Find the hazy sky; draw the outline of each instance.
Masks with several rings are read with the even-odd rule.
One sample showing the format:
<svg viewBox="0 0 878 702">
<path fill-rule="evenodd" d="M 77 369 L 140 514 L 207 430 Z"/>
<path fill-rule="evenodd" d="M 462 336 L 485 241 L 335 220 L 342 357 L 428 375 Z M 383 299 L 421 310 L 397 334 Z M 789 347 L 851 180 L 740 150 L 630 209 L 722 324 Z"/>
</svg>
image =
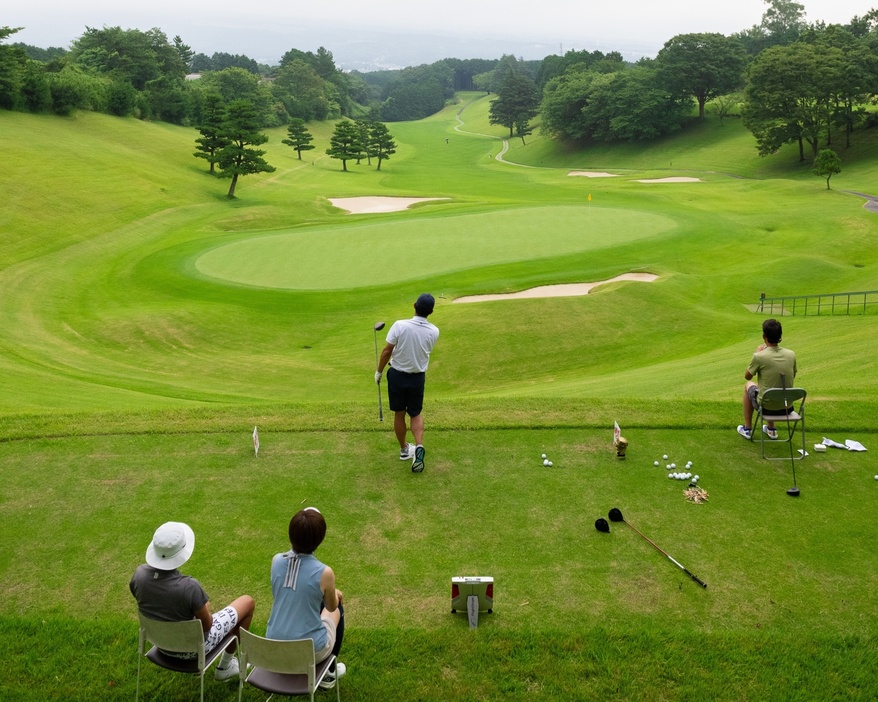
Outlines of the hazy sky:
<svg viewBox="0 0 878 702">
<path fill-rule="evenodd" d="M 528 11 L 516 11 L 520 3 L 479 0 L 445 0 L 440 3 L 421 3 L 411 0 L 320 0 L 309 2 L 290 0 L 254 0 L 250 2 L 223 0 L 151 0 L 141 3 L 116 0 L 22 0 L 8 3 L 0 18 L 2 25 L 26 28 L 11 39 L 42 47 L 55 46 L 67 47 L 87 27 L 117 26 L 142 29 L 160 27 L 170 38 L 178 34 L 195 50 L 209 54 L 218 51 L 249 54 L 243 46 L 253 46 L 252 36 L 262 32 L 274 34 L 320 28 L 320 43 L 333 50 L 330 30 L 345 25 L 390 30 L 411 33 L 451 33 L 461 36 L 505 37 L 549 44 L 555 47 L 612 51 L 621 43 L 643 47 L 644 54 L 652 55 L 673 35 L 694 32 L 717 32 L 728 35 L 759 23 L 767 5 L 761 0 L 676 0 L 668 3 L 655 0 L 611 0 L 607 2 L 584 2 L 580 0 L 535 0 L 524 4 Z M 878 5 L 878 0 L 802 0 L 808 21 L 844 23 Z M 237 32 L 250 34 L 250 40 L 235 47 L 234 38 Z M 349 27 L 339 31 L 339 40 L 350 35 Z M 304 50 L 316 50 L 315 46 L 295 46 Z"/>
</svg>

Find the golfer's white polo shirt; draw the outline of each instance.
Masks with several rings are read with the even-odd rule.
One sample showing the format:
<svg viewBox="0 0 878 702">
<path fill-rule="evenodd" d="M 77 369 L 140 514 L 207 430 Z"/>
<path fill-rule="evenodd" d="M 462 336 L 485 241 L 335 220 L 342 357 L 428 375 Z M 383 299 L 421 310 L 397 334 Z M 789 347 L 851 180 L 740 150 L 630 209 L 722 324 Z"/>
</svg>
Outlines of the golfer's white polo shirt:
<svg viewBox="0 0 878 702">
<path fill-rule="evenodd" d="M 423 317 L 415 316 L 411 319 L 396 321 L 391 327 L 386 338 L 387 343 L 394 345 L 391 361 L 391 365 L 394 369 L 407 373 L 421 373 L 427 370 L 430 354 L 439 335 L 439 329 Z"/>
</svg>

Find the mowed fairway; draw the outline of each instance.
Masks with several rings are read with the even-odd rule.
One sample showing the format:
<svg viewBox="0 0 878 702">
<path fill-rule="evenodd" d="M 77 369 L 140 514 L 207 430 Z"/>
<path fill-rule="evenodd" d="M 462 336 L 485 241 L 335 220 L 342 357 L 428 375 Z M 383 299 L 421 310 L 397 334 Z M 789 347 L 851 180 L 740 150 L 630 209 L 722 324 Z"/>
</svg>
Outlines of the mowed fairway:
<svg viewBox="0 0 878 702">
<path fill-rule="evenodd" d="M 759 337 L 758 297 L 878 289 L 878 217 L 842 189 L 878 194 L 878 141 L 858 132 L 831 191 L 788 151 L 763 160 L 738 122 L 699 125 L 673 140 L 631 148 L 570 151 L 538 136 L 512 143 L 500 163 L 503 130 L 487 125 L 487 99 L 473 93 L 427 121 L 389 125 L 400 149 L 378 172 L 366 163 L 342 168 L 323 154 L 332 125 L 311 124 L 318 148 L 301 162 L 272 129 L 266 157 L 276 173 L 241 179 L 235 201 L 192 155 L 195 130 L 85 114 L 66 119 L 0 113 L 11 142 L 6 174 L 10 196 L 0 207 L 0 375 L 0 640 L 9 662 L 0 677 L 0 700 L 132 699 L 137 625 L 127 583 L 158 523 L 187 520 L 198 534 L 198 549 L 184 571 L 201 579 L 216 607 L 244 591 L 257 598 L 254 631 L 263 633 L 270 608 L 269 561 L 285 545 L 287 519 L 303 505 L 318 505 L 328 518 L 330 533 L 319 554 L 334 567 L 349 606 L 341 696 L 348 700 L 867 700 L 876 699 L 878 560 L 873 544 L 878 524 L 878 377 L 875 370 L 876 315 L 784 317 L 785 342 L 799 354 L 800 382 L 808 391 L 808 450 L 823 437 L 860 440 L 869 452 L 813 454 L 796 465 L 801 498 L 791 499 L 790 461 L 766 461 L 737 435 L 743 372 Z M 418 292 L 438 295 L 433 321 L 443 330 L 427 375 L 427 471 L 415 476 L 397 458 L 386 404 L 379 424 L 374 372 L 374 322 L 407 317 Z M 495 611 L 474 631 L 449 611 L 450 577 L 481 574 L 497 579 Z M 454 297 L 608 279 L 630 271 L 654 273 L 655 283 L 615 282 L 578 297 L 452 304 Z M 356 215 L 331 207 L 328 197 L 381 196 L 444 198 L 397 213 Z M 198 685 L 148 666 L 143 673 L 147 699 L 192 700 Z M 613 507 L 709 585 L 705 591 L 622 523 L 601 535 L 592 526 Z M 710 498 L 704 506 L 685 502 L 682 482 L 668 480 L 663 455 L 680 465 L 691 459 Z M 613 420 L 632 443 L 624 463 L 611 452 Z M 236 689 L 209 680 L 207 699 L 233 699 Z M 569 170 L 612 171 L 614 178 L 570 178 Z M 645 184 L 640 179 L 694 176 L 702 182 Z M 258 459 L 250 437 L 256 424 L 262 441 Z"/>
</svg>

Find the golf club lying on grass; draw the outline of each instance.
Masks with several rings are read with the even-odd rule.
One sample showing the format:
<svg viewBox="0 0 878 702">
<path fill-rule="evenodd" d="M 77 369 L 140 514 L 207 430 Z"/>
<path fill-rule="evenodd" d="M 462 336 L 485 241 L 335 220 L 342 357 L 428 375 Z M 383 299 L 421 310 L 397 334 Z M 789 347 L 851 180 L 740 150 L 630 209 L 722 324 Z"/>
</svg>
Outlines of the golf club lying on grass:
<svg viewBox="0 0 878 702">
<path fill-rule="evenodd" d="M 378 366 L 379 357 L 378 353 L 377 336 L 378 331 L 384 330 L 385 322 L 377 322 L 374 326 L 375 357 L 376 363 L 376 371 Z M 383 411 L 380 384 L 380 380 L 377 384 L 378 388 L 378 397 L 379 421 L 383 421 Z"/>
<path fill-rule="evenodd" d="M 648 538 L 640 532 L 625 520 L 621 512 L 618 508 L 612 508 L 609 513 L 609 519 L 614 522 L 622 522 L 643 538 L 684 572 L 692 579 L 704 588 L 707 588 L 706 584 Z M 599 528 L 596 521 L 596 528 Z"/>
</svg>

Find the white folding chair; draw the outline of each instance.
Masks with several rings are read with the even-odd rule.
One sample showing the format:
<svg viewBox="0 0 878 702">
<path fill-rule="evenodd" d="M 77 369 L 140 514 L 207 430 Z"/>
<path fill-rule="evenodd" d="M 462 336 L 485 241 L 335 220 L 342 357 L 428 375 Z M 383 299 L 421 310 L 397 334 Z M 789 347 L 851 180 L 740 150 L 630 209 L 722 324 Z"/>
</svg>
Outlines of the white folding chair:
<svg viewBox="0 0 878 702">
<path fill-rule="evenodd" d="M 179 622 L 167 622 L 150 619 L 138 612 L 140 624 L 138 648 L 138 664 L 136 694 L 136 700 L 139 700 L 141 662 L 144 656 L 156 665 L 171 671 L 198 675 L 200 679 L 200 699 L 204 701 L 204 675 L 207 670 L 237 637 L 230 632 L 209 654 L 204 651 L 204 633 L 201 621 L 197 619 Z M 163 651 L 182 653 L 195 653 L 197 657 L 184 659 L 169 655 Z M 146 642 L 153 643 L 152 649 L 145 653 Z"/>
<path fill-rule="evenodd" d="M 753 441 L 758 426 L 763 459 L 772 460 L 787 460 L 787 456 L 766 456 L 765 447 L 767 437 L 762 427 L 770 421 L 776 425 L 785 423 L 787 427 L 786 438 L 781 438 L 782 431 L 778 431 L 778 439 L 774 440 L 769 439 L 767 443 L 792 443 L 794 434 L 801 423 L 799 431 L 802 441 L 802 449 L 799 457 L 794 457 L 791 450 L 792 460 L 800 460 L 805 457 L 805 423 L 804 406 L 807 393 L 803 388 L 771 388 L 764 391 L 759 398 L 757 410 L 757 421 L 751 436 Z"/>
<path fill-rule="evenodd" d="M 238 653 L 241 675 L 239 686 L 239 702 L 241 702 L 245 682 L 272 695 L 293 696 L 308 695 L 313 702 L 315 692 L 328 673 L 335 672 L 337 658 L 333 655 L 316 664 L 313 639 L 291 640 L 277 640 L 264 638 L 242 629 L 240 633 L 240 643 Z M 335 684 L 337 702 L 340 702 L 339 681 L 336 677 Z"/>
</svg>

